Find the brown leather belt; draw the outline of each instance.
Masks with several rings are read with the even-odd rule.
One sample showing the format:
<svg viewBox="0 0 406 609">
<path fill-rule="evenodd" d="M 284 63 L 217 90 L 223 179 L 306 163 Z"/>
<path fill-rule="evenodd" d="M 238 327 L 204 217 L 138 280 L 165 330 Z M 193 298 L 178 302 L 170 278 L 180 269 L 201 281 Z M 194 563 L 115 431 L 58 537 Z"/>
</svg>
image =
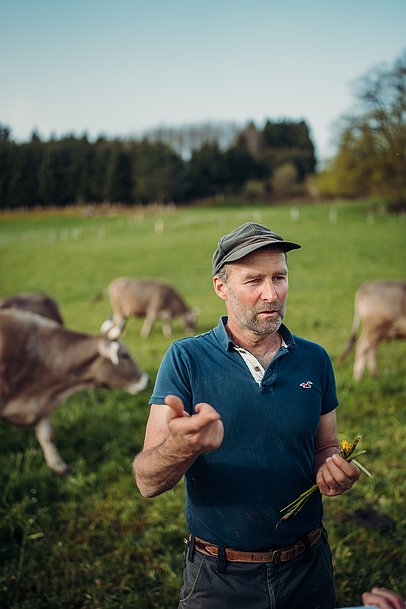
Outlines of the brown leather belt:
<svg viewBox="0 0 406 609">
<path fill-rule="evenodd" d="M 240 551 L 229 548 L 225 548 L 225 560 L 232 562 L 269 562 L 269 563 L 282 561 L 280 562 L 288 561 L 295 558 L 304 552 L 308 548 L 313 546 L 320 540 L 322 533 L 322 528 L 316 528 L 309 533 L 304 539 L 299 540 L 296 544 L 269 551 L 259 552 L 250 552 Z M 218 557 L 219 547 L 209 543 L 195 536 L 195 549 L 202 554 L 213 557 Z"/>
</svg>

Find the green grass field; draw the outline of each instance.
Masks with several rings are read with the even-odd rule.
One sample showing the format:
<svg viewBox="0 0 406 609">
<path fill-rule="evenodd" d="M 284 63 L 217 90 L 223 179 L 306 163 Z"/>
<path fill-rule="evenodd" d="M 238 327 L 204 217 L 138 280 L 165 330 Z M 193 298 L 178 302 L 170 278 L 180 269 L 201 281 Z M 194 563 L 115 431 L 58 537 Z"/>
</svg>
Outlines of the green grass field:
<svg viewBox="0 0 406 609">
<path fill-rule="evenodd" d="M 325 345 L 335 363 L 351 331 L 354 292 L 365 279 L 405 277 L 405 217 L 381 213 L 378 205 L 339 202 L 335 204 L 296 206 L 229 206 L 182 209 L 136 209 L 89 217 L 74 213 L 42 212 L 0 216 L 0 297 L 24 291 L 45 291 L 58 302 L 68 328 L 96 333 L 109 312 L 108 300 L 91 301 L 116 276 L 161 277 L 175 285 L 190 305 L 200 306 L 198 332 L 211 328 L 223 312 L 223 304 L 211 289 L 211 256 L 219 237 L 244 221 L 259 221 L 302 245 L 303 249 L 289 254 L 290 286 L 286 323 L 293 332 Z M 54 415 L 54 426 L 59 450 L 72 469 L 63 480 L 47 468 L 32 430 L 20 430 L 0 420 L 0 607 L 11 609 L 170 609 L 176 607 L 182 569 L 185 531 L 182 484 L 152 501 L 140 497 L 131 476 L 131 460 L 142 446 L 150 387 L 135 398 L 118 391 L 83 392 L 71 397 Z M 331 541 L 339 606 L 359 604 L 361 593 L 375 585 L 391 587 L 406 595 L 404 544 L 406 524 L 404 468 L 406 371 L 405 342 L 383 343 L 378 351 L 379 378 L 371 379 L 367 374 L 359 384 L 352 381 L 352 356 L 341 366 L 335 365 L 340 406 L 337 412 L 340 436 L 349 439 L 362 434 L 363 463 L 373 474 L 371 480 L 365 476 L 347 495 L 325 500 L 325 524 Z M 146 341 L 138 338 L 142 320 L 130 320 L 123 341 L 153 380 L 169 341 L 163 337 L 158 324 Z M 182 336 L 181 326 L 174 323 L 174 339 Z M 382 519 L 374 521 L 372 515 L 379 513 Z"/>
</svg>

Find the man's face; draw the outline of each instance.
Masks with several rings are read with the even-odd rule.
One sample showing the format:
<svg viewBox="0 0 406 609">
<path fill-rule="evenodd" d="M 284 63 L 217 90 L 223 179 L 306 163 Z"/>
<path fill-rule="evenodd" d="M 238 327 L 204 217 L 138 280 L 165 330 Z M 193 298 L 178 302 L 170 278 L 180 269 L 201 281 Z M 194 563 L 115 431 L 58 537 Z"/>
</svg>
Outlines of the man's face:
<svg viewBox="0 0 406 609">
<path fill-rule="evenodd" d="M 217 294 L 225 301 L 229 319 L 228 323 L 243 330 L 248 330 L 258 335 L 273 334 L 279 329 L 285 314 L 288 291 L 288 272 L 285 255 L 282 251 L 271 248 L 263 248 L 245 257 L 239 261 L 227 264 L 228 278 L 225 282 L 218 277 L 214 277 L 214 287 Z"/>
</svg>

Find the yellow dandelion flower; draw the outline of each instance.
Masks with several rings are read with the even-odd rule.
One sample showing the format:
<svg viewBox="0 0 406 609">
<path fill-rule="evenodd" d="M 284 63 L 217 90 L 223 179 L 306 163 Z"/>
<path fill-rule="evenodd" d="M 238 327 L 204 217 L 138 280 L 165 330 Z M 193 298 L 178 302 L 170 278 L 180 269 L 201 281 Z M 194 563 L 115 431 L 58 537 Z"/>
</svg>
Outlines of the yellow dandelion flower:
<svg viewBox="0 0 406 609">
<path fill-rule="evenodd" d="M 342 440 L 341 443 L 341 449 L 344 453 L 345 452 L 349 451 L 351 445 L 350 444 L 347 440 Z"/>
</svg>

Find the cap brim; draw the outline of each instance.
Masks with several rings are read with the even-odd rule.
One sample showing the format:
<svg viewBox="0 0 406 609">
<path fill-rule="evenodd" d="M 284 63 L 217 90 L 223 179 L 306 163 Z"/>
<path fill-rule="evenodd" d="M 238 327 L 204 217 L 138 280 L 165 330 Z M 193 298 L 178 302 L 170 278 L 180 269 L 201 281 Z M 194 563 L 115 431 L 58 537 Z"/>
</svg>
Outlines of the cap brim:
<svg viewBox="0 0 406 609">
<path fill-rule="evenodd" d="M 288 241 L 270 240 L 257 243 L 252 243 L 245 246 L 235 251 L 224 257 L 222 261 L 222 265 L 231 262 L 236 261 L 261 248 L 266 247 L 273 246 L 285 252 L 295 249 L 301 248 L 301 245 Z"/>
</svg>

